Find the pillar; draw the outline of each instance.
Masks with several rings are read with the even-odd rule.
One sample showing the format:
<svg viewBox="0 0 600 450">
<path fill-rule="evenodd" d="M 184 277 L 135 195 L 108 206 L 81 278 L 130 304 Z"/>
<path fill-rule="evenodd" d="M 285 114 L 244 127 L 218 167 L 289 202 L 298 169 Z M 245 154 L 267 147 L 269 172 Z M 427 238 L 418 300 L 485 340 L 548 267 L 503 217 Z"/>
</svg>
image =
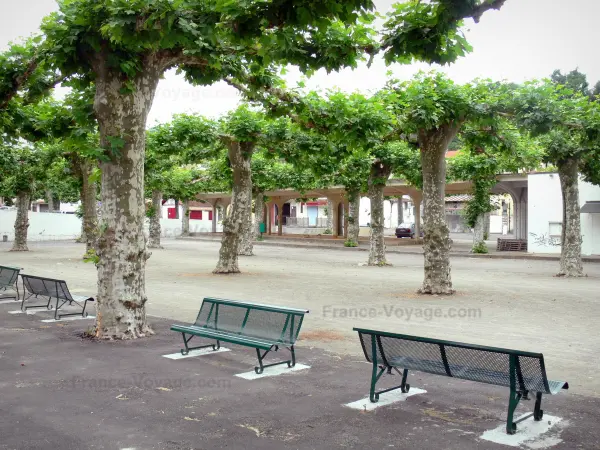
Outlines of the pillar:
<svg viewBox="0 0 600 450">
<path fill-rule="evenodd" d="M 217 229 L 217 218 L 218 208 L 217 210 L 218 201 L 213 203 L 212 204 L 212 233 L 216 233 Z"/>
<path fill-rule="evenodd" d="M 265 209 L 266 209 L 266 213 L 267 217 L 266 216 L 267 229 L 267 233 L 268 235 L 272 235 L 273 212 L 274 204 L 275 203 L 269 202 L 268 202 Z"/>
<path fill-rule="evenodd" d="M 414 205 L 415 211 L 415 238 L 420 238 L 421 226 L 421 205 L 423 195 L 421 191 L 413 193 L 410 195 Z"/>
<path fill-rule="evenodd" d="M 335 198 L 329 198 L 328 196 L 328 200 L 332 206 L 332 221 L 333 225 L 332 232 L 332 236 L 333 238 L 337 238 L 339 234 L 339 206 L 340 202 L 339 199 Z"/>
</svg>

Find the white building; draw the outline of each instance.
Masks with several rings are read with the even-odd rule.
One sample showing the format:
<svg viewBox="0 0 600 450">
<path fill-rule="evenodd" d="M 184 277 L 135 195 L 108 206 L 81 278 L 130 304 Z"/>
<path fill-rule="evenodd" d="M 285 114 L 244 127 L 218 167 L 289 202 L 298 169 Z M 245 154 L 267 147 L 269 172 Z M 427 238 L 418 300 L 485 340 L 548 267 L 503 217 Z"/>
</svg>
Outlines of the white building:
<svg viewBox="0 0 600 450">
<path fill-rule="evenodd" d="M 562 197 L 559 176 L 555 173 L 541 173 L 528 175 L 528 252 L 533 253 L 561 253 L 561 238 L 563 215 Z M 582 255 L 600 255 L 600 187 L 579 180 L 579 200 L 581 212 Z"/>
</svg>

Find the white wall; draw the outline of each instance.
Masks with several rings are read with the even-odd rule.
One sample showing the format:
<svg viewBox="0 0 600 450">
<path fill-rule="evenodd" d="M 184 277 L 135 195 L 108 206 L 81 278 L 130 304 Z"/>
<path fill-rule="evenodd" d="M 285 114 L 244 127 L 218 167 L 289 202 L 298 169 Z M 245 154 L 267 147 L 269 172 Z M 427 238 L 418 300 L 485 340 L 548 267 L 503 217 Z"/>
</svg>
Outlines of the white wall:
<svg viewBox="0 0 600 450">
<path fill-rule="evenodd" d="M 40 213 L 34 212 L 29 212 L 29 218 L 28 241 L 69 240 L 78 238 L 81 233 L 81 220 L 73 214 Z M 0 210 L 0 239 L 2 239 L 2 235 L 7 235 L 10 242 L 14 241 L 14 224 L 16 216 L 16 211 L 8 211 Z M 161 235 L 164 237 L 171 237 L 181 235 L 181 219 L 161 219 Z M 204 219 L 202 220 L 190 220 L 190 232 L 212 232 L 212 221 Z M 217 232 L 222 231 L 222 224 L 217 222 Z M 148 233 L 148 225 L 146 220 L 146 236 Z"/>
<path fill-rule="evenodd" d="M 533 253 L 560 253 L 561 249 L 560 242 L 560 226 L 552 225 L 552 222 L 562 224 L 562 197 L 559 178 L 558 174 L 529 174 L 528 179 L 528 252 Z M 600 214 L 581 214 L 582 255 L 600 254 Z M 580 196 L 579 200 L 582 207 L 587 201 L 600 201 L 600 187 L 581 181 L 579 185 Z M 554 233 L 558 236 L 550 236 Z"/>
<path fill-rule="evenodd" d="M 74 239 L 80 236 L 81 232 L 81 220 L 73 214 L 47 213 L 29 212 L 29 218 L 28 241 L 63 240 Z M 0 236 L 7 235 L 10 242 L 14 241 L 14 224 L 16 216 L 16 211 L 11 210 L 9 211 L 0 211 Z"/>
<path fill-rule="evenodd" d="M 583 237 L 582 244 L 582 255 L 600 255 L 600 214 L 595 214 L 585 213 L 581 215 L 581 233 Z M 600 187 L 580 181 L 579 185 L 580 193 L 580 206 L 582 206 L 588 201 L 600 201 Z"/>
</svg>

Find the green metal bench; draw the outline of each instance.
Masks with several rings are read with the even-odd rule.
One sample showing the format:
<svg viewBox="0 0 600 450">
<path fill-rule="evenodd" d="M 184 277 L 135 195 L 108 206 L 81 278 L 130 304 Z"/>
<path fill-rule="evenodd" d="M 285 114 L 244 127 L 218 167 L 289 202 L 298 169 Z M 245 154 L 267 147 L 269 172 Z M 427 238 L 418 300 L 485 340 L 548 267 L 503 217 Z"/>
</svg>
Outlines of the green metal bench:
<svg viewBox="0 0 600 450">
<path fill-rule="evenodd" d="M 358 333 L 366 359 L 373 364 L 370 392 L 370 402 L 377 402 L 380 394 L 398 389 L 405 393 L 409 391 L 410 385 L 406 383 L 409 370 L 417 370 L 422 372 L 490 384 L 509 387 L 510 391 L 506 429 L 507 434 L 516 434 L 517 423 L 533 416 L 535 421 L 540 421 L 543 416 L 541 404 L 543 394 L 553 395 L 569 387 L 567 382 L 547 380 L 544 359 L 542 354 L 426 338 L 358 328 L 354 328 Z M 514 413 L 520 399 L 529 399 L 529 392 L 537 394 L 533 413 L 514 421 Z M 384 373 L 392 374 L 392 369 L 402 376 L 401 385 L 376 392 L 376 384 Z M 401 374 L 398 368 L 404 369 Z"/>
<path fill-rule="evenodd" d="M 226 342 L 240 345 L 256 349 L 259 365 L 254 371 L 258 374 L 262 373 L 265 368 L 281 364 L 287 364 L 291 369 L 296 363 L 294 346 L 300 330 L 304 316 L 308 310 L 213 298 L 204 298 L 195 323 L 190 325 L 173 324 L 170 330 L 182 333 L 185 348 L 181 350 L 182 355 L 187 355 L 192 350 L 212 347 L 214 351 L 220 349 L 220 342 Z M 279 350 L 280 346 L 287 348 L 291 354 L 292 359 L 270 364 L 263 364 L 263 360 L 269 352 Z M 196 336 L 217 341 L 216 343 L 194 347 L 188 345 L 191 339 Z"/>
<path fill-rule="evenodd" d="M 0 300 L 12 298 L 16 301 L 19 299 L 20 295 L 18 288 L 18 278 L 21 268 L 16 267 L 12 266 L 4 266 L 0 265 L 0 292 L 5 292 L 9 289 L 16 293 L 16 295 L 8 296 L 2 294 Z"/>
<path fill-rule="evenodd" d="M 50 310 L 54 307 L 51 305 L 52 299 L 56 300 L 54 308 L 54 319 L 59 321 L 62 317 L 80 315 L 87 318 L 86 307 L 88 301 L 93 302 L 94 297 L 84 296 L 72 295 L 67 286 L 66 281 L 36 276 L 21 274 L 24 290 L 21 306 L 22 311 L 33 308 L 45 308 Z M 70 306 L 75 305 L 81 308 L 81 312 L 71 313 L 59 314 L 59 310 L 66 304 Z M 30 298 L 48 297 L 47 303 L 40 305 L 31 305 L 25 306 L 25 302 Z"/>
</svg>

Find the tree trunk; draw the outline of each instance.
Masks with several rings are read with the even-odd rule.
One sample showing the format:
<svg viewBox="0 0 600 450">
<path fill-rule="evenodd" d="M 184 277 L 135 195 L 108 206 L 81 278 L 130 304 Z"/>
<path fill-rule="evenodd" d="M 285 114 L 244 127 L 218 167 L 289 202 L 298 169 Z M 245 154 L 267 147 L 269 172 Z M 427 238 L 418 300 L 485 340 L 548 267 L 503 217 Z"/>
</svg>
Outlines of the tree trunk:
<svg viewBox="0 0 600 450">
<path fill-rule="evenodd" d="M 478 217 L 474 227 L 473 242 L 472 253 L 481 253 L 481 247 L 485 247 L 484 232 L 485 234 L 485 215 L 481 213 Z"/>
<path fill-rule="evenodd" d="M 447 124 L 435 130 L 420 130 L 419 137 L 423 177 L 423 197 L 425 214 L 424 223 L 424 281 L 419 293 L 424 294 L 453 294 L 451 277 L 450 252 L 452 241 L 449 236 L 449 230 L 446 222 L 445 203 L 446 167 L 445 155 L 448 145 L 457 133 L 458 127 L 452 124 Z M 421 206 L 415 204 L 416 209 Z"/>
<path fill-rule="evenodd" d="M 398 203 L 397 215 L 397 219 L 398 221 L 397 226 L 400 226 L 404 221 L 404 213 L 403 215 L 404 209 L 403 200 L 403 196 L 399 196 L 397 201 Z"/>
<path fill-rule="evenodd" d="M 100 165 L 102 175 L 100 223 L 97 248 L 99 259 L 98 266 L 98 285 L 96 329 L 95 334 L 98 339 L 133 339 L 153 334 L 147 323 L 146 309 L 145 272 L 146 262 L 151 254 L 146 250 L 145 227 L 144 165 L 147 115 L 151 107 L 162 68 L 154 61 L 143 61 L 143 72 L 134 78 L 124 79 L 121 73 L 113 72 L 104 58 L 95 67 L 96 76 L 95 80 L 96 88 L 94 107 L 100 130 L 100 143 L 109 158 Z M 125 85 L 132 82 L 134 89 L 129 93 L 131 85 Z M 116 146 L 118 151 L 110 150 Z"/>
<path fill-rule="evenodd" d="M 152 213 L 149 219 L 149 239 L 148 248 L 155 248 L 159 249 L 163 248 L 161 245 L 161 226 L 160 221 L 162 214 L 162 199 L 163 193 L 159 190 L 152 190 Z"/>
<path fill-rule="evenodd" d="M 175 215 L 174 219 L 179 219 L 179 209 L 180 203 L 178 199 L 175 199 L 174 201 L 175 211 Z"/>
<path fill-rule="evenodd" d="M 218 263 L 213 273 L 222 274 L 239 273 L 238 260 L 238 250 L 240 239 L 240 235 L 251 219 L 250 215 L 252 196 L 252 186 L 250 162 L 254 144 L 229 141 L 227 144 L 230 163 L 233 171 L 233 185 L 230 211 L 223 220 L 223 234 Z"/>
<path fill-rule="evenodd" d="M 252 191 L 248 192 L 250 193 L 246 193 L 250 199 L 249 205 L 246 205 L 246 210 L 243 214 L 247 217 L 244 217 L 238 245 L 238 255 L 247 256 L 253 256 L 254 232 L 254 225 L 252 219 Z M 250 184 L 250 190 L 252 187 Z"/>
<path fill-rule="evenodd" d="M 96 183 L 90 181 L 94 166 L 89 160 L 81 160 L 80 167 L 82 178 L 82 186 L 80 196 L 83 211 L 82 224 L 82 239 L 86 245 L 86 253 L 96 248 L 97 216 L 97 199 L 96 201 L 97 190 Z"/>
<path fill-rule="evenodd" d="M 578 173 L 579 160 L 576 158 L 569 158 L 558 162 L 558 170 L 560 178 L 563 203 L 563 222 L 562 229 L 560 270 L 557 276 L 576 277 L 584 277 L 581 255 L 580 211 L 579 204 Z"/>
<path fill-rule="evenodd" d="M 327 218 L 326 229 L 325 234 L 333 234 L 333 226 L 334 228 L 333 221 L 333 210 L 334 206 L 332 201 L 328 199 L 327 202 Z"/>
<path fill-rule="evenodd" d="M 255 240 L 256 239 L 261 236 L 260 228 L 260 224 L 264 223 L 265 207 L 265 199 L 264 192 L 260 191 L 256 195 L 254 205 L 255 213 L 254 236 Z"/>
<path fill-rule="evenodd" d="M 52 190 L 47 189 L 45 193 L 48 206 L 48 212 L 50 213 L 54 212 L 55 208 L 53 194 L 51 191 Z"/>
<path fill-rule="evenodd" d="M 387 180 L 392 170 L 379 162 L 375 162 L 371 168 L 368 185 L 368 190 L 371 206 L 371 225 L 370 248 L 368 262 L 368 266 L 384 266 L 389 265 L 386 260 L 386 251 L 384 231 L 384 196 L 383 191 L 386 185 Z"/>
<path fill-rule="evenodd" d="M 14 227 L 15 233 L 15 237 L 11 251 L 28 251 L 27 240 L 27 234 L 29 225 L 28 216 L 31 198 L 29 193 L 21 191 L 17 195 L 16 205 L 17 207 L 17 213 Z"/>
<path fill-rule="evenodd" d="M 347 243 L 351 246 L 358 246 L 358 241 L 360 229 L 359 215 L 360 209 L 360 193 L 348 193 L 349 203 L 348 231 L 347 239 Z"/>
<path fill-rule="evenodd" d="M 189 202 L 190 201 L 186 200 L 182 203 L 182 236 L 189 236 L 190 230 L 190 217 Z"/>
</svg>

